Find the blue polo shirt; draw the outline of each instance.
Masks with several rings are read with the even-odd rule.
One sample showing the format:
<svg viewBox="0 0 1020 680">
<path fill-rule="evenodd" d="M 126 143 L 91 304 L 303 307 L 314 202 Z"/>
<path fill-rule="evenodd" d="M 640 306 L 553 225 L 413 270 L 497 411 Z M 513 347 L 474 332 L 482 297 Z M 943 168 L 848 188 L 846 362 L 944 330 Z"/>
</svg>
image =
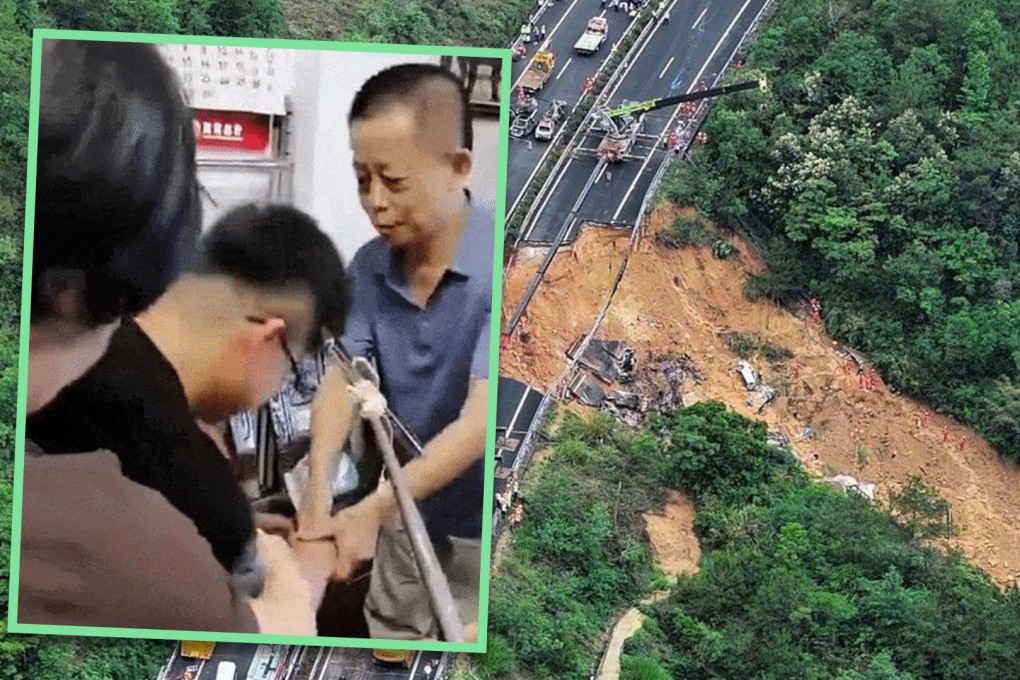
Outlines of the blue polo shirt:
<svg viewBox="0 0 1020 680">
<path fill-rule="evenodd" d="M 494 212 L 471 202 L 468 222 L 451 266 L 447 270 L 425 309 L 414 301 L 399 253 L 390 250 L 384 239 L 375 238 L 358 250 L 348 267 L 353 286 L 353 305 L 340 341 L 350 354 L 376 360 L 382 391 L 392 411 L 424 446 L 458 417 L 466 399 L 470 378 L 488 378 L 495 227 Z M 433 543 L 446 542 L 446 537 L 481 538 L 482 527 L 484 476 L 484 458 L 480 458 L 460 477 L 418 504 Z"/>
</svg>

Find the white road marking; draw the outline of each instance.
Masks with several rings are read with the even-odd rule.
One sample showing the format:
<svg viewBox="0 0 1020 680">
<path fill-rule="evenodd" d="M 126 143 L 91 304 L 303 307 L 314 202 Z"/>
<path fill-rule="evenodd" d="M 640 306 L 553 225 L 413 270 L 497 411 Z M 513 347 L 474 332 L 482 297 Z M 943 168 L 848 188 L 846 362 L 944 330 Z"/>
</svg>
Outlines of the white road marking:
<svg viewBox="0 0 1020 680">
<path fill-rule="evenodd" d="M 663 78 L 666 72 L 669 68 L 670 66 L 673 62 L 675 57 L 671 57 L 663 69 L 659 76 L 659 79 Z"/>
<path fill-rule="evenodd" d="M 715 46 L 713 50 L 705 60 L 697 75 L 692 79 L 691 84 L 687 92 L 691 92 L 699 81 L 702 75 L 711 63 L 716 54 L 752 0 L 746 0 L 741 8 Z M 619 216 L 649 163 L 655 154 L 649 153 L 627 191 L 612 219 L 617 220 Z M 676 116 L 676 108 L 664 128 L 668 130 Z"/>
<path fill-rule="evenodd" d="M 696 29 L 698 25 L 702 20 L 707 12 L 708 7 L 706 7 L 699 16 L 691 27 L 692 30 Z"/>
</svg>

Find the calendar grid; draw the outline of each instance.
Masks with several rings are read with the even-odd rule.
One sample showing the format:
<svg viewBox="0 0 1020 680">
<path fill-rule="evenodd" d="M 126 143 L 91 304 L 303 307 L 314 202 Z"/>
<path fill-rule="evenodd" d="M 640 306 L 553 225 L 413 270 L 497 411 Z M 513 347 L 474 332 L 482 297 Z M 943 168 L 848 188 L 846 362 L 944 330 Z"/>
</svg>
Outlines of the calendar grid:
<svg viewBox="0 0 1020 680">
<path fill-rule="evenodd" d="M 291 58 L 287 50 L 264 48 L 219 47 L 199 45 L 159 45 L 159 50 L 180 79 L 185 99 L 192 108 L 225 111 L 239 111 L 280 115 L 285 114 L 285 97 L 289 92 L 291 76 Z"/>
</svg>

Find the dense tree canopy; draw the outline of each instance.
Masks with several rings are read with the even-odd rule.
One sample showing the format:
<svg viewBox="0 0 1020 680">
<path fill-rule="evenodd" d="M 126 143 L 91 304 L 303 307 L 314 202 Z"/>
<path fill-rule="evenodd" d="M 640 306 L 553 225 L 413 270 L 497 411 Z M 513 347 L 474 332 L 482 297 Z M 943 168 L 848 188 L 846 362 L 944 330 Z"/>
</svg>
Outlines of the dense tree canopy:
<svg viewBox="0 0 1020 680">
<path fill-rule="evenodd" d="M 1020 14 L 1015 3 L 993 0 L 877 0 L 873 2 L 810 0 L 784 4 L 750 52 L 747 65 L 769 74 L 771 95 L 744 94 L 721 99 L 705 125 L 712 143 L 698 150 L 691 165 L 677 164 L 666 195 L 683 203 L 694 203 L 720 221 L 740 221 L 770 245 L 770 273 L 749 285 L 749 291 L 789 302 L 809 291 L 822 299 L 828 332 L 870 354 L 886 381 L 950 411 L 981 431 L 1004 454 L 1020 458 L 1020 403 L 1015 385 L 1020 375 L 1020 93 Z"/>
<path fill-rule="evenodd" d="M 491 584 L 489 652 L 477 658 L 476 669 L 483 677 L 548 679 L 585 676 L 597 663 L 598 639 L 622 608 L 633 605 L 663 583 L 651 577 L 641 513 L 661 507 L 664 487 L 680 488 L 695 500 L 702 557 L 697 575 L 681 577 L 664 602 L 643 608 L 652 617 L 625 647 L 622 680 L 659 680 L 670 678 L 834 678 L 850 680 L 1017 677 L 1020 663 L 1013 652 L 1020 644 L 1020 590 L 1004 593 L 960 556 L 925 545 L 928 537 L 946 535 L 945 502 L 918 479 L 907 485 L 886 508 L 809 479 L 788 451 L 767 445 L 765 426 L 729 411 L 720 402 L 703 402 L 657 419 L 642 432 L 622 435 L 604 413 L 582 421 L 570 415 L 558 433 L 555 453 L 540 466 L 524 490 L 527 515 Z"/>
</svg>

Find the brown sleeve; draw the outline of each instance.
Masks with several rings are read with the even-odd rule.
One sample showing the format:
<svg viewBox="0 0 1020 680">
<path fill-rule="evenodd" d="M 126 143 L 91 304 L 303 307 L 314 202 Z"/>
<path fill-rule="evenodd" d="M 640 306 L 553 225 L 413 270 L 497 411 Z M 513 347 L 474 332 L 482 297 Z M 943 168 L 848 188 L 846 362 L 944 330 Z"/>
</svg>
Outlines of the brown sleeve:
<svg viewBox="0 0 1020 680">
<path fill-rule="evenodd" d="M 161 494 L 123 477 L 116 457 L 109 452 L 47 456 L 26 456 L 19 578 L 18 623 L 30 624 L 71 625 L 191 631 L 258 632 L 254 615 L 248 604 L 234 601 L 228 587 L 228 574 L 215 559 L 208 543 L 199 535 L 192 521 L 173 507 Z"/>
</svg>

